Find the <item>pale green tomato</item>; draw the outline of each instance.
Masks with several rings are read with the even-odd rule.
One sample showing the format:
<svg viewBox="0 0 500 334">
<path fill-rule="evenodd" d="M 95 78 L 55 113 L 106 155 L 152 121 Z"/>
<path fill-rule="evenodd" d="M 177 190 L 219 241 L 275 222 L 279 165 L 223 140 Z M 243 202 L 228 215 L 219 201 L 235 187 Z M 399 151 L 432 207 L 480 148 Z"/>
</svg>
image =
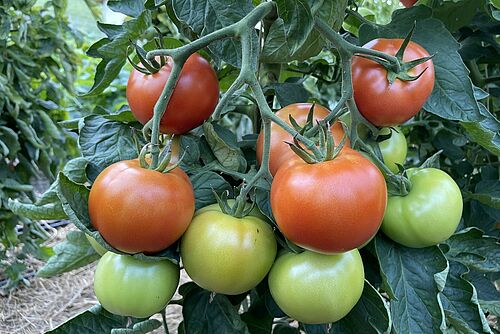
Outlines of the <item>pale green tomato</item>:
<svg viewBox="0 0 500 334">
<path fill-rule="evenodd" d="M 322 254 L 309 251 L 305 251 L 299 254 L 287 253 L 278 257 L 269 274 L 269 287 L 273 298 L 281 309 L 289 316 L 301 322 L 308 324 L 318 324 L 335 322 L 347 315 L 360 299 L 364 285 L 364 270 L 362 260 L 358 250 L 354 249 L 348 252 L 331 255 Z"/>
<path fill-rule="evenodd" d="M 379 143 L 380 150 L 382 154 L 384 164 L 394 173 L 396 173 L 399 171 L 396 164 L 404 165 L 406 159 L 407 153 L 407 143 L 406 139 L 404 135 L 399 128 L 392 129 L 390 128 L 382 128 L 380 132 L 383 136 L 391 133 L 391 137 L 386 139 Z"/>
<path fill-rule="evenodd" d="M 128 255 L 120 255 L 112 252 L 108 252 L 100 258 L 94 277 L 94 292 L 101 305 L 108 311 L 118 315 L 145 318 L 159 312 L 164 309 L 174 294 L 179 282 L 179 267 L 170 261 L 166 260 L 148 262 L 140 260 Z"/>
<path fill-rule="evenodd" d="M 186 271 L 193 281 L 203 288 L 214 292 L 231 295 L 241 294 L 253 288 L 266 276 L 274 261 L 277 250 L 277 244 L 271 227 L 261 219 L 254 216 L 247 216 L 243 218 L 236 218 L 221 212 L 217 205 L 210 208 L 203 208 L 195 216 L 181 240 L 180 254 Z"/>
<path fill-rule="evenodd" d="M 419 248 L 436 245 L 448 239 L 455 231 L 460 222 L 463 206 L 461 191 L 455 182 L 447 173 L 435 168 L 413 168 L 406 171 L 412 186 L 408 195 L 403 197 L 399 196 L 389 196 L 387 206 L 381 229 L 388 237 L 397 242 L 408 247 Z"/>
</svg>

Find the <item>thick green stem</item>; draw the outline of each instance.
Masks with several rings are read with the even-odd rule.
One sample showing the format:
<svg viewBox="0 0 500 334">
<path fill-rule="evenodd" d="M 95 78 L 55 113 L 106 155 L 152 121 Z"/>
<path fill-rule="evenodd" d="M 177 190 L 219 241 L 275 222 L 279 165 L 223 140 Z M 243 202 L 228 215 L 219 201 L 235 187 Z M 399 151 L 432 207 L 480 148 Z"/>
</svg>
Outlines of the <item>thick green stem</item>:
<svg viewBox="0 0 500 334">
<path fill-rule="evenodd" d="M 395 57 L 379 51 L 365 48 L 354 45 L 342 38 L 342 36 L 335 31 L 323 20 L 319 18 L 316 18 L 315 25 L 322 35 L 326 37 L 333 45 L 333 47 L 339 50 L 348 54 L 350 59 L 354 55 L 367 55 L 377 57 L 381 59 L 386 60 L 393 68 L 394 66 L 396 72 L 400 72 L 401 66 L 399 60 Z"/>
<path fill-rule="evenodd" d="M 152 161 L 149 169 L 155 169 L 158 165 L 158 158 L 160 150 L 159 143 L 159 134 L 160 122 L 166 110 L 166 108 L 171 97 L 178 80 L 181 71 L 186 59 L 177 59 L 174 63 L 172 70 L 165 86 L 161 94 L 159 99 L 155 105 L 154 109 L 152 126 L 151 143 L 151 151 Z"/>
</svg>

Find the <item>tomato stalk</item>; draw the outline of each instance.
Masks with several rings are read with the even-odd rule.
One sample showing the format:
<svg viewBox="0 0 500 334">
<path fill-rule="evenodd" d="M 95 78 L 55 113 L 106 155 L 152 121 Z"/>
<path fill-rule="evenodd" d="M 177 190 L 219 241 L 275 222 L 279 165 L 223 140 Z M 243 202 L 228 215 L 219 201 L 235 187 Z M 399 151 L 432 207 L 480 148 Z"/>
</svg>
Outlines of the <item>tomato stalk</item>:
<svg viewBox="0 0 500 334">
<path fill-rule="evenodd" d="M 213 42 L 225 38 L 242 36 L 244 34 L 248 34 L 255 26 L 261 20 L 275 9 L 274 3 L 270 2 L 266 2 L 259 5 L 241 20 L 231 25 L 206 35 L 190 43 L 175 49 L 160 49 L 147 52 L 146 59 L 151 60 L 158 56 L 170 56 L 174 63 L 170 76 L 154 108 L 154 114 L 152 120 L 144 125 L 143 132 L 145 138 L 151 129 L 151 152 L 152 160 L 150 168 L 155 169 L 158 165 L 158 158 L 160 150 L 158 143 L 160 121 L 164 113 L 180 75 L 183 66 L 190 55 L 207 46 Z M 227 103 L 228 98 L 240 87 L 234 84 L 226 99 L 222 102 Z M 243 71 L 239 74 L 244 78 L 247 74 L 247 71 Z M 218 108 L 218 115 L 221 111 L 223 106 Z"/>
</svg>

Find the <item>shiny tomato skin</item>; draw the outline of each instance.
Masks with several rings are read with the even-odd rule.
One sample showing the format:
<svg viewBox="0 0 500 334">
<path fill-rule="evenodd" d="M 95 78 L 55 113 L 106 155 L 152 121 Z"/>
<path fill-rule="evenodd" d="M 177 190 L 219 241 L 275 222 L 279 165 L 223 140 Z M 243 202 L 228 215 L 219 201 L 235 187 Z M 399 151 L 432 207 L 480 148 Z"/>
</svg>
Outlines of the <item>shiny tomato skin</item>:
<svg viewBox="0 0 500 334">
<path fill-rule="evenodd" d="M 282 232 L 289 240 L 306 249 L 317 252 L 328 254 L 343 252 L 362 246 L 376 233 L 379 228 L 383 218 L 387 200 L 387 190 L 384 177 L 375 165 L 356 151 L 346 148 L 333 160 L 314 164 L 298 163 L 279 169 L 272 183 L 270 199 L 272 211 L 277 224 Z"/>
<path fill-rule="evenodd" d="M 177 84 L 160 124 L 160 132 L 171 134 L 183 134 L 202 124 L 213 113 L 219 97 L 219 89 L 217 77 L 211 65 L 201 56 L 195 53 L 188 58 L 182 70 Z M 152 118 L 154 107 L 171 73 L 173 62 L 169 59 L 166 65 L 161 68 L 159 72 L 149 75 L 144 74 L 134 69 L 131 73 L 127 84 L 126 95 L 131 111 L 138 121 L 144 124 Z"/>
<path fill-rule="evenodd" d="M 391 84 L 387 78 L 387 70 L 381 65 L 371 60 L 357 56 L 353 58 L 352 67 L 353 91 L 356 104 L 362 115 L 369 121 L 377 126 L 392 126 L 401 124 L 413 117 L 422 107 L 432 92 L 435 80 L 432 59 L 409 70 L 409 74 L 415 76 L 426 70 L 420 78 L 414 81 L 404 81 L 397 79 Z M 391 55 L 395 55 L 402 44 L 403 39 L 376 39 L 367 43 L 363 47 L 384 52 Z M 416 43 L 411 41 L 407 47 L 403 57 L 403 61 L 409 61 L 429 56 L 428 52 L 422 47 Z"/>
<path fill-rule="evenodd" d="M 362 260 L 358 250 L 356 249 L 344 253 L 328 255 L 307 251 L 298 254 L 286 253 L 278 257 L 268 276 L 269 288 L 274 300 L 287 315 L 301 322 L 308 324 L 319 324 L 335 322 L 347 315 L 360 299 L 364 286 L 364 270 Z"/>
<path fill-rule="evenodd" d="M 399 170 L 397 164 L 404 165 L 407 155 L 407 143 L 406 139 L 404 135 L 399 128 L 381 128 L 381 134 L 386 135 L 390 134 L 391 136 L 383 141 L 379 142 L 379 147 L 382 154 L 384 164 L 394 173 L 397 173 Z"/>
<path fill-rule="evenodd" d="M 255 287 L 268 273 L 274 261 L 277 250 L 277 244 L 271 227 L 260 218 L 260 213 L 255 216 L 250 215 L 242 218 L 238 218 L 222 213 L 219 206 L 215 204 L 199 210 L 181 240 L 180 252 L 185 270 L 195 283 L 207 290 L 228 295 L 235 295 L 243 293 Z"/>
<path fill-rule="evenodd" d="M 408 195 L 403 197 L 399 196 L 390 196 L 381 229 L 391 239 L 405 246 L 413 248 L 421 248 L 436 245 L 448 239 L 455 231 L 460 223 L 463 207 L 462 195 L 460 189 L 453 179 L 445 172 L 435 168 L 411 168 L 406 171 L 412 186 Z"/>
<path fill-rule="evenodd" d="M 285 163 L 291 160 L 301 160 L 290 148 L 286 142 L 293 142 L 293 137 L 287 132 L 275 123 L 271 123 L 271 138 L 270 155 L 269 168 L 272 175 L 275 175 L 278 169 Z M 276 115 L 290 125 L 289 114 L 295 119 L 298 124 L 302 126 L 306 123 L 308 114 L 312 106 L 312 103 L 296 103 L 287 106 L 277 111 Z M 337 122 L 332 125 L 331 130 L 336 144 L 340 143 L 344 135 L 344 131 L 340 123 Z M 315 103 L 314 116 L 315 121 L 324 119 L 331 112 L 326 108 Z M 262 161 L 263 147 L 264 137 L 262 131 L 258 136 L 256 148 L 256 155 L 259 165 Z M 349 140 L 347 140 L 345 145 L 349 146 Z"/>
<path fill-rule="evenodd" d="M 179 239 L 187 228 L 193 216 L 195 204 L 193 189 L 188 177 L 180 168 L 176 168 L 166 174 L 155 171 L 141 168 L 138 160 L 127 160 L 115 163 L 109 166 L 98 175 L 91 189 L 88 202 L 90 219 L 92 224 L 109 244 L 120 251 L 131 254 L 140 252 L 153 253 L 165 249 Z"/>
<path fill-rule="evenodd" d="M 122 255 L 107 251 L 98 262 L 94 276 L 94 292 L 101 305 L 109 312 L 123 316 L 130 316 L 138 318 L 146 318 L 164 309 L 175 293 L 179 280 L 179 267 L 170 261 L 166 260 L 146 262 L 127 255 Z"/>
<path fill-rule="evenodd" d="M 408 8 L 413 6 L 417 1 L 418 0 L 400 0 L 400 1 L 404 6 Z"/>
</svg>

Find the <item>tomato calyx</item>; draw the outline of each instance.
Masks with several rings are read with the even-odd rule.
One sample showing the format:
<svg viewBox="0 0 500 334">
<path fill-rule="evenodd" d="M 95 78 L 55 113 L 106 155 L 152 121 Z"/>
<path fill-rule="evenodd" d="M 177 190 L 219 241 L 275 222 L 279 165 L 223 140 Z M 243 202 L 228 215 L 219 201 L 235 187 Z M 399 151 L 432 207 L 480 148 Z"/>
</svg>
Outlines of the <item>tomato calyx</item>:
<svg viewBox="0 0 500 334">
<path fill-rule="evenodd" d="M 335 146 L 333 134 L 329 131 L 330 127 L 329 123 L 318 121 L 319 134 L 319 138 L 318 149 L 319 154 L 315 155 L 316 154 L 310 152 L 300 144 L 299 140 L 294 136 L 294 143 L 286 142 L 290 147 L 294 153 L 298 155 L 302 160 L 309 164 L 311 164 L 333 160 L 340 152 L 343 149 L 347 139 L 346 131 L 340 143 L 336 146 Z"/>
<path fill-rule="evenodd" d="M 130 64 L 138 71 L 146 75 L 150 75 L 159 72 L 160 70 L 168 61 L 166 56 L 158 56 L 159 62 L 155 58 L 148 60 L 147 57 L 147 52 L 140 46 L 136 43 L 129 39 L 131 45 L 127 49 L 127 58 Z M 164 49 L 163 38 L 161 33 L 157 27 L 154 27 L 157 33 L 154 39 L 155 44 L 157 49 Z M 138 65 L 130 58 L 129 53 L 131 48 L 135 49 L 136 54 L 142 67 Z"/>
<path fill-rule="evenodd" d="M 403 59 L 404 53 L 413 36 L 414 31 L 416 26 L 415 22 L 412 28 L 405 38 L 395 56 L 397 60 L 395 64 L 381 58 L 369 55 L 357 55 L 360 57 L 366 58 L 379 64 L 383 66 L 387 71 L 387 81 L 391 84 L 397 79 L 404 81 L 415 81 L 419 79 L 425 72 L 429 68 L 426 68 L 422 71 L 416 75 L 412 75 L 409 73 L 413 68 L 430 60 L 434 57 L 434 54 L 426 57 L 421 58 L 406 62 L 405 63 Z"/>
<path fill-rule="evenodd" d="M 173 134 L 168 138 L 166 146 L 161 149 L 159 156 L 159 162 L 157 166 L 153 165 L 148 158 L 147 155 L 151 153 L 151 148 L 153 144 L 149 143 L 144 146 L 141 150 L 139 156 L 140 167 L 144 168 L 149 169 L 163 173 L 167 173 L 179 166 L 185 155 L 186 151 L 184 151 L 177 161 L 171 164 L 172 158 L 172 152 Z"/>
</svg>

